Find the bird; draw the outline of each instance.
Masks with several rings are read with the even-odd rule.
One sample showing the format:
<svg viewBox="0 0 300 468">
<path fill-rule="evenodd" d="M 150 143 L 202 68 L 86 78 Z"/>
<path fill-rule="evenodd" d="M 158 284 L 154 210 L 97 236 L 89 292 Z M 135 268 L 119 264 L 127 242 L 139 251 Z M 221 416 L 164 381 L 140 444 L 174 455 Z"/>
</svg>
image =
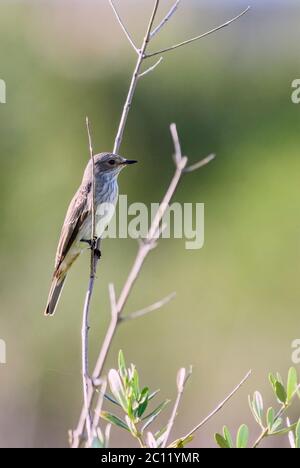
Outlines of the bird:
<svg viewBox="0 0 300 468">
<path fill-rule="evenodd" d="M 85 169 L 82 181 L 70 204 L 65 217 L 58 244 L 55 261 L 55 266 L 44 316 L 54 316 L 68 272 L 73 264 L 88 244 L 92 247 L 93 215 L 93 199 L 95 208 L 94 212 L 95 218 L 95 240 L 100 239 L 113 216 L 118 197 L 118 177 L 123 168 L 137 162 L 136 160 L 129 160 L 117 154 L 105 152 L 96 155 L 90 159 Z M 99 251 L 97 255 L 101 255 Z"/>
</svg>

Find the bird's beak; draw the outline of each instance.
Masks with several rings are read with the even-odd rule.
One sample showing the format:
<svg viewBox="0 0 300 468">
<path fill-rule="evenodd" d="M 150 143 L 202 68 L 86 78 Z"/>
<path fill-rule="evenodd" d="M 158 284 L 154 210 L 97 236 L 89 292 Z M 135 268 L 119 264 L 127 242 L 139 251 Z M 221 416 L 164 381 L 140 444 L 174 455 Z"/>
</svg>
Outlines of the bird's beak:
<svg viewBox="0 0 300 468">
<path fill-rule="evenodd" d="M 122 163 L 125 165 L 129 165 L 137 163 L 139 161 L 133 160 L 127 160 L 127 159 Z"/>
</svg>

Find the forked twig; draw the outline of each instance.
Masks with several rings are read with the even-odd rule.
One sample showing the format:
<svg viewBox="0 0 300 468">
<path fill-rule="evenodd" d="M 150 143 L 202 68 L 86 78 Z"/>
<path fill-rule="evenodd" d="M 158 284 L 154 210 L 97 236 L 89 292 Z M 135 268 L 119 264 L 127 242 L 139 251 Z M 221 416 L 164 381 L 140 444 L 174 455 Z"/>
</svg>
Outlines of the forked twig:
<svg viewBox="0 0 300 468">
<path fill-rule="evenodd" d="M 113 0 L 109 0 L 109 2 L 117 19 L 119 24 L 120 24 L 121 28 L 123 31 L 129 42 L 135 51 L 135 52 L 139 54 L 139 50 L 134 43 L 133 38 L 132 40 L 131 36 L 122 20 L 113 2 Z"/>
<path fill-rule="evenodd" d="M 178 391 L 177 396 L 171 417 L 168 423 L 166 432 L 163 443 L 162 444 L 162 448 L 165 448 L 169 439 L 172 429 L 173 428 L 178 411 L 179 407 L 183 394 L 187 381 L 188 381 L 192 374 L 192 368 L 191 366 L 188 372 L 189 373 L 187 373 L 185 368 L 180 369 L 177 375 L 177 389 Z"/>
<path fill-rule="evenodd" d="M 152 38 L 157 34 L 159 33 L 161 29 L 162 29 L 175 13 L 177 10 L 179 6 L 181 0 L 177 0 L 173 6 L 171 8 L 167 14 L 154 30 L 151 33 L 150 37 Z"/>
<path fill-rule="evenodd" d="M 174 45 L 166 48 L 161 49 L 155 52 L 147 54 L 145 58 L 155 57 L 153 56 L 161 55 L 167 52 L 175 50 L 181 47 L 185 46 L 215 33 L 218 31 L 223 29 L 227 27 L 233 23 L 238 20 L 247 13 L 251 8 L 249 5 L 244 11 L 235 17 L 224 23 L 202 34 Z"/>
</svg>

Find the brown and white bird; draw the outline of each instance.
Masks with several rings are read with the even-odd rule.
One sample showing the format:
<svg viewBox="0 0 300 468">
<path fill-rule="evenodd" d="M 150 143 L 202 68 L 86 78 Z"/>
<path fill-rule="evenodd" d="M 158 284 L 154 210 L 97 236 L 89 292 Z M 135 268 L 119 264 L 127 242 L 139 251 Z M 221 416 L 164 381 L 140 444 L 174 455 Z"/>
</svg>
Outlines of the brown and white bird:
<svg viewBox="0 0 300 468">
<path fill-rule="evenodd" d="M 55 312 L 62 290 L 68 271 L 74 262 L 84 249 L 87 243 L 91 244 L 92 228 L 93 184 L 93 165 L 91 159 L 86 167 L 82 181 L 80 186 L 73 198 L 69 206 L 62 229 L 59 241 L 56 255 L 55 266 L 51 287 L 45 311 L 45 316 L 53 316 Z M 133 160 L 128 160 L 118 155 L 110 153 L 102 153 L 94 156 L 94 178 L 95 200 L 95 236 L 99 239 L 108 225 L 114 213 L 118 197 L 118 176 L 122 169 L 128 165 L 138 162 Z"/>
</svg>

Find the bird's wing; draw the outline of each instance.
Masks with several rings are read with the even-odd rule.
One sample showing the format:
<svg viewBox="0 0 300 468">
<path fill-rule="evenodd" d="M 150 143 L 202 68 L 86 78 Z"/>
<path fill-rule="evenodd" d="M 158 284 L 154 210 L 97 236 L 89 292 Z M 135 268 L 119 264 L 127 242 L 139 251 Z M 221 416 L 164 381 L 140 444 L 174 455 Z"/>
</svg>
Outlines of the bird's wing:
<svg viewBox="0 0 300 468">
<path fill-rule="evenodd" d="M 91 188 L 89 185 L 85 187 L 80 187 L 74 196 L 69 206 L 62 229 L 56 255 L 55 270 L 57 271 L 64 259 L 78 234 L 80 228 L 88 215 L 90 211 L 89 206 L 89 195 Z"/>
</svg>

